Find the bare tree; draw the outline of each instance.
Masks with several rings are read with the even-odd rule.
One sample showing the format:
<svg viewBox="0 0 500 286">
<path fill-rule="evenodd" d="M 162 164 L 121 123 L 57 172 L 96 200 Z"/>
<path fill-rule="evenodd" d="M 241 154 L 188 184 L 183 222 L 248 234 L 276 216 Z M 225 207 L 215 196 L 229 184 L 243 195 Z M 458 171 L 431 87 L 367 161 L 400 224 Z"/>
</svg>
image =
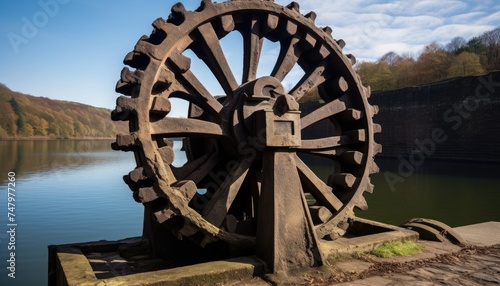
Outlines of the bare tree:
<svg viewBox="0 0 500 286">
<path fill-rule="evenodd" d="M 450 53 L 457 54 L 459 50 L 467 44 L 466 40 L 462 37 L 454 37 L 445 47 L 446 51 Z"/>
</svg>

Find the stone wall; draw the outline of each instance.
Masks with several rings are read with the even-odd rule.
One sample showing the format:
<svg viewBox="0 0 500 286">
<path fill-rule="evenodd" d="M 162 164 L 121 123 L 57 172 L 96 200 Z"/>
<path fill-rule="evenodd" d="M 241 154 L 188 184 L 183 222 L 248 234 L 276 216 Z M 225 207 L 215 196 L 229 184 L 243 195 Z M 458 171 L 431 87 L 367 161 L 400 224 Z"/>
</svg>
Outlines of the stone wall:
<svg viewBox="0 0 500 286">
<path fill-rule="evenodd" d="M 379 106 L 380 112 L 375 116 L 374 121 L 382 125 L 382 133 L 375 136 L 376 141 L 383 145 L 383 152 L 377 157 L 397 157 L 402 156 L 409 160 L 419 161 L 422 157 L 426 159 L 471 161 L 500 162 L 500 71 L 480 76 L 461 77 L 426 85 L 373 93 L 369 100 L 370 104 Z M 305 130 L 303 137 L 312 138 L 319 138 L 330 126 L 313 130 Z M 317 108 L 319 102 L 306 102 L 301 104 L 301 110 L 306 114 Z"/>
<path fill-rule="evenodd" d="M 369 100 L 372 105 L 379 105 L 380 111 L 373 121 L 382 125 L 383 133 L 375 135 L 376 141 L 383 145 L 383 151 L 381 157 L 396 157 L 401 156 L 417 160 L 421 153 L 430 159 L 500 162 L 500 71 L 480 76 L 473 76 L 456 78 L 432 84 L 374 93 Z"/>
</svg>

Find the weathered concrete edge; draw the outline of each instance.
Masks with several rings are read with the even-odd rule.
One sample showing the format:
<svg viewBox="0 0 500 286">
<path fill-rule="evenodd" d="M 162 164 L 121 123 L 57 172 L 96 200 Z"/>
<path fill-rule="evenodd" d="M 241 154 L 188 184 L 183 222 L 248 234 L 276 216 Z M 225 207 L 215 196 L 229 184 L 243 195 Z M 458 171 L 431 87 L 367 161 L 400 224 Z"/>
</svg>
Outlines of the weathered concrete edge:
<svg viewBox="0 0 500 286">
<path fill-rule="evenodd" d="M 57 259 L 56 263 L 57 283 L 64 285 L 93 285 L 87 282 L 97 280 L 93 270 L 88 260 L 79 248 L 68 246 L 62 246 L 57 248 L 56 259 Z"/>
<path fill-rule="evenodd" d="M 265 263 L 255 257 L 243 257 L 233 259 L 203 263 L 170 269 L 137 274 L 117 277 L 110 279 L 105 279 L 99 280 L 100 285 L 146 285 L 150 286 L 157 285 L 211 285 L 230 282 L 245 279 L 249 279 L 264 272 L 265 267 Z"/>
<path fill-rule="evenodd" d="M 170 269 L 134 274 L 106 279 L 97 279 L 88 260 L 79 248 L 69 245 L 55 246 L 56 256 L 56 274 L 54 278 L 57 279 L 57 285 L 91 286 L 98 285 L 164 285 L 208 285 L 220 283 L 225 283 L 251 278 L 265 271 L 265 263 L 255 257 L 244 257 L 226 260 L 203 263 Z"/>
<path fill-rule="evenodd" d="M 468 244 L 476 246 L 492 246 L 500 243 L 500 222 L 496 221 L 490 221 L 468 225 L 452 228 L 466 240 Z"/>
<path fill-rule="evenodd" d="M 388 231 L 379 233 L 362 236 L 351 238 L 342 237 L 335 240 L 322 243 L 322 249 L 327 255 L 329 259 L 333 259 L 339 256 L 346 255 L 352 255 L 357 253 L 370 251 L 387 242 L 398 241 L 418 241 L 419 235 L 417 232 L 391 225 L 365 219 L 359 218 L 355 218 L 356 221 L 360 223 L 372 225 L 386 229 Z"/>
</svg>

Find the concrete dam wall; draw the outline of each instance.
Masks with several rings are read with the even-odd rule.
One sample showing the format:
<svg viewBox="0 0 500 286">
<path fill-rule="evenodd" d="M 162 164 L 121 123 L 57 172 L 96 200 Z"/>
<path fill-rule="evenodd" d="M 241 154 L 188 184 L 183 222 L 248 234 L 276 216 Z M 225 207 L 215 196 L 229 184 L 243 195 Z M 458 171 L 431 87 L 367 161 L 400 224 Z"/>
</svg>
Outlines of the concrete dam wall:
<svg viewBox="0 0 500 286">
<path fill-rule="evenodd" d="M 375 135 L 375 140 L 383 146 L 383 152 L 376 156 L 383 157 L 402 157 L 409 161 L 418 161 L 424 159 L 492 162 L 500 162 L 500 71 L 483 75 L 455 78 L 431 84 L 388 91 L 374 92 L 369 100 L 370 104 L 379 106 L 380 111 L 373 121 L 382 125 L 382 133 Z M 313 108 L 314 102 L 305 102 L 303 108 L 307 109 Z M 323 131 L 317 129 L 306 131 L 311 132 L 316 136 Z M 313 134 L 303 134 L 309 138 Z"/>
</svg>

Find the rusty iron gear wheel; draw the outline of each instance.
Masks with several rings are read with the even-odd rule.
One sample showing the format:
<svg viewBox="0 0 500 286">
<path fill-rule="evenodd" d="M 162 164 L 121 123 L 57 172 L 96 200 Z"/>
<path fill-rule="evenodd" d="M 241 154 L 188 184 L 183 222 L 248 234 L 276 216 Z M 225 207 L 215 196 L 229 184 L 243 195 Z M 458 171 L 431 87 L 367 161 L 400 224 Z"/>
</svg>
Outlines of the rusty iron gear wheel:
<svg viewBox="0 0 500 286">
<path fill-rule="evenodd" d="M 270 1 L 250 0 L 218 3 L 204 0 L 196 11 L 187 11 L 181 3 L 174 5 L 167 20 L 157 19 L 153 24 L 154 30 L 150 36 L 143 36 L 123 61 L 134 70 L 124 68 L 115 90 L 125 95 L 117 98 L 117 107 L 112 113 L 112 120 L 129 121 L 130 134 L 117 135 L 113 149 L 133 152 L 138 167 L 124 177 L 136 199 L 154 214 L 159 222 L 165 224 L 180 238 L 185 237 L 202 246 L 220 240 L 237 247 L 252 247 L 255 243 L 255 232 L 261 182 L 269 175 L 263 172 L 261 140 L 254 130 L 254 114 L 276 101 L 276 94 L 287 94 L 300 104 L 300 127 L 302 135 L 300 146 L 287 147 L 288 152 L 294 152 L 296 171 L 289 176 L 297 176 L 308 199 L 316 233 L 321 238 L 329 236 L 334 238 L 344 233 L 347 220 L 354 216 L 353 208 L 368 208 L 362 192 L 372 192 L 369 175 L 379 170 L 372 157 L 381 150 L 381 146 L 375 143 L 373 134 L 380 131 L 380 126 L 373 123 L 372 118 L 378 109 L 368 104 L 369 88 L 363 86 L 352 66 L 355 61 L 354 56 L 342 54 L 343 40 L 333 40 L 330 27 L 320 28 L 315 25 L 315 13 L 301 14 L 297 2 L 284 7 Z M 229 34 L 239 32 L 243 37 L 243 68 L 241 82 L 236 79 L 221 46 L 220 40 Z M 211 94 L 201 78 L 190 70 L 191 61 L 185 51 L 191 51 L 206 64 L 224 91 L 223 96 Z M 256 78 L 264 40 L 279 43 L 280 49 L 274 68 L 268 76 Z M 304 163 L 311 155 L 327 160 L 330 167 L 329 176 L 319 175 Z M 170 117 L 172 98 L 180 98 L 190 103 L 187 118 Z M 288 91 L 283 86 L 284 78 L 296 64 L 304 71 L 303 77 Z M 173 145 L 181 137 L 188 162 L 181 166 L 173 166 L 174 154 Z M 319 105 L 306 109 L 303 96 L 317 91 Z M 323 130 L 322 137 L 315 138 L 318 128 Z"/>
</svg>

